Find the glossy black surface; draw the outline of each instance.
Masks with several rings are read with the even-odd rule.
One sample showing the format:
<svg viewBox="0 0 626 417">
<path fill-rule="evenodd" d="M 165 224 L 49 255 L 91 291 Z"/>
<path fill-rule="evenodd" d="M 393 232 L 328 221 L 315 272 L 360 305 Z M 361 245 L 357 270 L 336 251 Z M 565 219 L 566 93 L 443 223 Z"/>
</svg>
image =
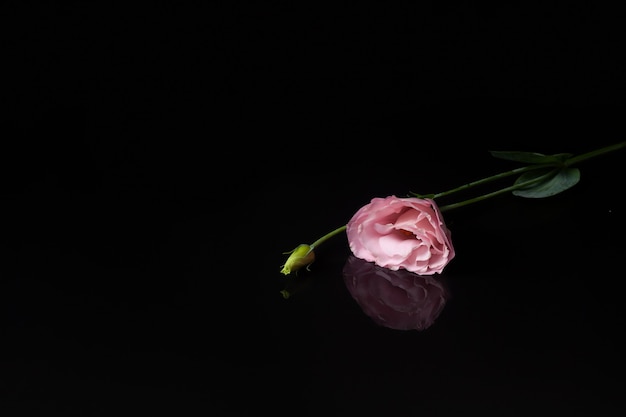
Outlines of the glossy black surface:
<svg viewBox="0 0 626 417">
<path fill-rule="evenodd" d="M 2 154 L 2 275 L 0 289 L 2 350 L 0 386 L 4 415 L 112 415 L 166 411 L 177 415 L 436 416 L 467 414 L 510 416 L 614 416 L 624 412 L 624 304 L 621 289 L 626 212 L 622 196 L 624 150 L 581 163 L 581 181 L 573 188 L 549 199 L 531 200 L 507 195 L 444 214 L 458 255 L 444 272 L 448 297 L 436 319 L 424 330 L 399 331 L 376 324 L 346 288 L 343 272 L 351 253 L 343 235 L 322 245 L 310 270 L 288 278 L 279 273 L 287 252 L 346 223 L 354 212 L 373 197 L 442 191 L 518 166 L 492 157 L 488 150 L 582 153 L 623 140 L 623 68 L 618 18 L 612 11 L 586 7 L 476 6 L 409 5 L 342 7 L 214 4 L 203 6 L 27 6 L 5 5 L 10 30 L 8 107 Z M 287 300 L 280 293 L 287 287 L 293 292 Z"/>
</svg>

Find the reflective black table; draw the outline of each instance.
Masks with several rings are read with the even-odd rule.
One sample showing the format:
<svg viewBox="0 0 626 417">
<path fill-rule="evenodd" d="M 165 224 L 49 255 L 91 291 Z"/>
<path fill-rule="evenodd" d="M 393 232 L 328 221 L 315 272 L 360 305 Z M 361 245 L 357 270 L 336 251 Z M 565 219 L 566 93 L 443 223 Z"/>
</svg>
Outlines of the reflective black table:
<svg viewBox="0 0 626 417">
<path fill-rule="evenodd" d="M 616 416 L 624 412 L 624 305 L 621 287 L 626 212 L 622 196 L 624 150 L 581 162 L 579 184 L 545 200 L 521 198 L 508 193 L 443 214 L 457 254 L 442 274 L 426 278 L 393 273 L 353 257 L 344 233 L 333 237 L 315 250 L 315 263 L 287 277 L 280 272 L 289 251 L 343 225 L 372 198 L 441 192 L 519 166 L 491 155 L 489 150 L 579 154 L 623 141 L 623 82 L 610 12 L 577 10 L 525 11 L 513 7 L 448 9 L 442 6 L 400 5 L 336 9 L 216 4 L 200 6 L 96 8 L 92 6 L 8 7 L 13 23 L 8 117 L 3 165 L 0 303 L 2 341 L 0 396 L 6 415 L 116 415 L 120 413 L 234 416 L 280 415 L 313 416 L 443 416 L 465 414 L 509 416 Z M 484 192 L 511 184 L 508 178 L 475 191 Z M 441 199 L 442 206 L 469 196 L 463 193 Z"/>
</svg>

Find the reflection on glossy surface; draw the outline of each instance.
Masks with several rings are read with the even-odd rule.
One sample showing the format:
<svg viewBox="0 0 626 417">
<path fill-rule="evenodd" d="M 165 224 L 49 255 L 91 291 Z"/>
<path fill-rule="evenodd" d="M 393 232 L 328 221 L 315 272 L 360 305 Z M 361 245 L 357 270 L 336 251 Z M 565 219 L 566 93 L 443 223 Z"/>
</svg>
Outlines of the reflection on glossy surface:
<svg viewBox="0 0 626 417">
<path fill-rule="evenodd" d="M 420 275 L 404 270 L 393 271 L 355 257 L 350 255 L 343 269 L 343 275 L 345 283 L 352 296 L 360 306 L 365 314 L 369 316 L 375 323 L 390 328 L 400 330 L 425 330 L 433 324 L 445 306 L 449 295 L 444 276 L 440 275 L 428 276 Z"/>
</svg>

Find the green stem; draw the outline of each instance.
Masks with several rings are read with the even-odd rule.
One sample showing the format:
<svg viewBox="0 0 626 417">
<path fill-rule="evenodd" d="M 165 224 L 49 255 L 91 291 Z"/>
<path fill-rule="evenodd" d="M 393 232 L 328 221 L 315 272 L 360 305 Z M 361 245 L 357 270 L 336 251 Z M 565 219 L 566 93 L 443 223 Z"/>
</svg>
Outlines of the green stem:
<svg viewBox="0 0 626 417">
<path fill-rule="evenodd" d="M 514 175 L 538 169 L 549 167 L 555 164 L 541 164 L 539 165 L 534 165 L 526 166 L 503 172 L 498 174 L 465 184 L 463 185 L 447 191 L 435 194 L 431 198 L 435 199 L 474 187 Z"/>
<path fill-rule="evenodd" d="M 564 162 L 565 166 L 569 166 L 580 162 L 587 159 L 598 156 L 602 154 L 610 152 L 626 147 L 626 141 L 619 143 L 602 148 L 579 155 L 571 158 Z"/>
<path fill-rule="evenodd" d="M 550 173 L 534 179 L 508 187 L 470 199 L 440 207 L 441 212 L 447 211 L 468 205 L 477 202 L 505 193 L 529 186 L 544 179 L 552 173 Z M 537 165 L 532 165 L 511 170 L 473 182 L 464 185 L 448 191 L 434 195 L 432 198 L 438 198 L 456 192 L 489 182 L 497 180 L 514 174 L 521 173 L 540 168 L 544 168 L 554 166 L 554 164 L 541 164 Z M 570 158 L 563 163 L 564 168 L 570 166 L 588 159 L 626 147 L 626 141 L 608 146 Z"/>
<path fill-rule="evenodd" d="M 323 236 L 310 245 L 310 251 L 314 249 L 317 246 L 334 236 L 346 230 L 347 226 L 348 225 L 344 225 L 340 227 Z"/>
<path fill-rule="evenodd" d="M 460 202 L 442 206 L 439 208 L 441 212 L 447 211 L 468 205 L 474 203 L 481 201 L 518 189 L 526 187 L 533 184 L 537 182 L 543 181 L 546 177 L 552 175 L 552 173 L 548 173 L 548 174 L 535 178 L 531 180 L 516 184 L 499 190 L 466 200 Z"/>
</svg>

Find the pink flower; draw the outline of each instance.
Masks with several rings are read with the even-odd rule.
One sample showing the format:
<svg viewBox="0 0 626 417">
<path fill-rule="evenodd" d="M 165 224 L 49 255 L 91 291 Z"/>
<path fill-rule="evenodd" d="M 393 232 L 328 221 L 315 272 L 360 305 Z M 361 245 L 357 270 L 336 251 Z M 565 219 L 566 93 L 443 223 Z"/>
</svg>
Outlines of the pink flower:
<svg viewBox="0 0 626 417">
<path fill-rule="evenodd" d="M 373 198 L 370 203 L 359 209 L 347 224 L 346 232 L 351 251 L 357 257 L 395 271 L 402 268 L 420 275 L 430 275 L 442 272 L 444 268 L 456 255 L 451 242 L 450 233 L 445 224 L 440 211 L 433 199 L 411 197 L 402 199 L 393 195 L 385 198 Z"/>
<path fill-rule="evenodd" d="M 436 278 L 429 276 L 420 275 L 404 270 L 393 271 L 387 268 L 383 268 L 350 255 L 343 269 L 343 278 L 348 290 L 365 314 L 371 318 L 378 325 L 398 330 L 424 330 L 431 326 L 441 313 L 449 297 L 449 292 L 443 276 Z"/>
</svg>

